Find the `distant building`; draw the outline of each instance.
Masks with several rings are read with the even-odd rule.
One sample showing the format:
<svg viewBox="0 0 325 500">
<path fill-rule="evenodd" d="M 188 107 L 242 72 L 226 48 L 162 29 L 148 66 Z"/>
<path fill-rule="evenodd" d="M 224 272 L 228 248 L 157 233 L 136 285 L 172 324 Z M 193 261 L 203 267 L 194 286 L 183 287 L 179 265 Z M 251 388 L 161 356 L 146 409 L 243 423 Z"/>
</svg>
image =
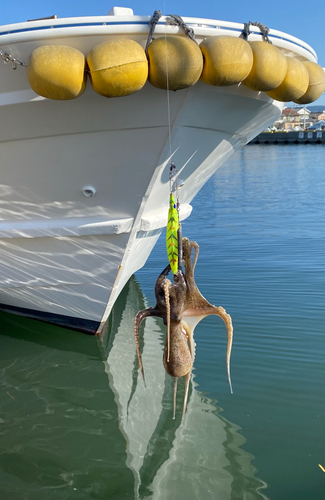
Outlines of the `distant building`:
<svg viewBox="0 0 325 500">
<path fill-rule="evenodd" d="M 300 127 L 304 129 L 308 128 L 313 123 L 313 119 L 311 117 L 311 111 L 309 110 L 305 107 L 304 107 L 297 110 L 297 114 L 299 115 L 300 119 Z"/>
<path fill-rule="evenodd" d="M 311 106 L 311 110 L 306 107 L 299 107 L 295 106 L 291 108 L 287 107 L 284 108 L 280 117 L 274 124 L 274 127 L 281 130 L 294 130 L 305 129 L 312 125 L 316 122 L 321 120 L 325 120 L 325 111 L 323 108 L 318 110 L 316 106 Z"/>
</svg>

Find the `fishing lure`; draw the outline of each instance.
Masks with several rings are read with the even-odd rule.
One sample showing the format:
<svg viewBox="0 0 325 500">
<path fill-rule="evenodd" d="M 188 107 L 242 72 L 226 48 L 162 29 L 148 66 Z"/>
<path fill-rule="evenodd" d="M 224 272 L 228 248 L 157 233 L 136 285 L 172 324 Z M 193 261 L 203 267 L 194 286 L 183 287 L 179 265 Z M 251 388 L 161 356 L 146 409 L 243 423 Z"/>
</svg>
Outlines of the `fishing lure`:
<svg viewBox="0 0 325 500">
<path fill-rule="evenodd" d="M 167 228 L 166 239 L 167 253 L 172 273 L 175 275 L 178 270 L 179 253 L 178 244 L 178 231 L 180 227 L 179 220 L 179 216 L 174 196 L 172 193 L 170 193 L 169 206 Z"/>
</svg>

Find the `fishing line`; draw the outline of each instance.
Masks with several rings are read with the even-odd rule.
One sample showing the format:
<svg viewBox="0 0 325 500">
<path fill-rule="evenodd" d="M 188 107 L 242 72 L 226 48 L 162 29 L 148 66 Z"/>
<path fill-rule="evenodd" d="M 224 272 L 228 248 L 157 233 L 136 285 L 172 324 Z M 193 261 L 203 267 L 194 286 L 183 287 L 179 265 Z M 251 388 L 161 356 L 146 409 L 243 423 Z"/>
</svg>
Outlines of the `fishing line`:
<svg viewBox="0 0 325 500">
<path fill-rule="evenodd" d="M 167 90 L 166 88 L 167 98 L 167 110 L 168 130 L 169 154 L 169 158 L 171 158 L 172 154 L 171 133 L 171 123 L 170 106 L 169 85 L 168 61 L 167 52 L 167 43 L 166 22 L 166 17 L 165 19 L 164 35 L 165 41 L 165 57 L 166 77 L 167 80 L 166 83 Z M 164 0 L 163 5 L 163 12 L 164 18 L 166 15 L 166 7 L 165 0 Z"/>
</svg>

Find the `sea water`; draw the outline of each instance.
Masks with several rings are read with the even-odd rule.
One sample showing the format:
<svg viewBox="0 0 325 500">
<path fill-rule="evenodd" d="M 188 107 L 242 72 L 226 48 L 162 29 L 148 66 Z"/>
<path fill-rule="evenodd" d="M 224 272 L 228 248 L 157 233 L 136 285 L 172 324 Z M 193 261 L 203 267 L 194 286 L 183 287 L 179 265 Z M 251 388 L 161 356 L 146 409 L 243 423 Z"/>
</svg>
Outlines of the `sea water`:
<svg viewBox="0 0 325 500">
<path fill-rule="evenodd" d="M 234 334 L 231 368 L 234 393 L 230 395 L 225 364 L 227 339 L 225 326 L 220 318 L 210 315 L 195 328 L 196 356 L 187 412 L 182 422 L 180 417 L 185 383 L 179 382 L 176 419 L 172 419 L 173 380 L 164 372 L 162 361 L 165 327 L 160 319 L 148 318 L 140 330 L 146 381 L 145 388 L 139 372 L 133 337 L 133 320 L 137 311 L 155 303 L 153 288 L 156 278 L 166 264 L 164 234 L 159 240 L 146 265 L 126 286 L 116 304 L 102 338 L 88 336 L 4 313 L 0 314 L 0 499 L 106 499 L 149 498 L 163 500 L 225 500 L 229 499 L 318 500 L 325 498 L 325 474 L 319 466 L 325 467 L 325 398 L 324 377 L 325 333 L 325 176 L 324 145 L 249 145 L 240 151 L 212 177 L 193 201 L 193 215 L 183 223 L 183 235 L 198 242 L 200 250 L 195 276 L 200 291 L 212 304 L 223 306 L 233 318 Z"/>
</svg>

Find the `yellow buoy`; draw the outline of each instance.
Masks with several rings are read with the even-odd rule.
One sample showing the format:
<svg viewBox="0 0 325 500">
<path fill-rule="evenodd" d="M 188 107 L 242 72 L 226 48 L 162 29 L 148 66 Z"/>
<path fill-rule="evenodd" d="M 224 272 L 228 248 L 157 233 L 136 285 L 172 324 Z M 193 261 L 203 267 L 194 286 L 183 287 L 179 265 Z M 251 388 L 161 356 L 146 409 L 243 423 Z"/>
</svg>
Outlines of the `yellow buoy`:
<svg viewBox="0 0 325 500">
<path fill-rule="evenodd" d="M 278 87 L 281 84 L 285 77 L 287 69 L 287 60 L 283 53 L 273 45 L 265 41 L 254 41 L 249 43 L 253 52 L 253 64 L 252 69 L 247 78 L 242 83 L 253 90 L 258 91 L 268 91 Z"/>
<path fill-rule="evenodd" d="M 83 93 L 86 87 L 85 58 L 83 54 L 78 50 L 72 47 L 60 45 L 47 45 L 36 48 L 32 53 L 27 64 L 27 76 L 30 86 L 37 94 L 50 99 L 63 100 L 74 99 Z"/>
<path fill-rule="evenodd" d="M 173 35 L 154 39 L 148 47 L 149 71 L 149 82 L 154 86 L 161 89 L 178 90 L 192 86 L 199 80 L 203 67 L 203 57 L 200 48 L 194 41 L 187 37 Z"/>
<path fill-rule="evenodd" d="M 218 36 L 207 38 L 201 43 L 200 47 L 204 57 L 204 65 L 202 74 L 200 78 L 203 82 L 211 85 L 222 86 L 226 86 L 238 84 L 248 76 L 252 68 L 253 62 L 253 52 L 248 42 L 241 38 L 234 37 L 225 35 L 226 36 Z"/>
<path fill-rule="evenodd" d="M 307 90 L 309 83 L 309 75 L 307 70 L 303 63 L 299 60 L 291 56 L 287 56 L 287 72 L 285 77 L 282 83 L 275 89 L 267 92 L 268 95 L 275 100 L 284 102 L 295 101 L 301 97 Z"/>
<path fill-rule="evenodd" d="M 148 74 L 148 64 L 145 52 L 141 45 L 133 40 L 122 39 L 112 41 L 104 42 L 94 47 L 87 56 L 87 62 L 89 67 L 91 83 L 95 91 L 99 94 L 106 97 L 115 97 L 126 96 L 140 90 L 146 82 Z"/>
<path fill-rule="evenodd" d="M 321 66 L 316 63 L 309 61 L 302 61 L 307 70 L 309 74 L 309 84 L 308 88 L 306 92 L 303 96 L 293 102 L 300 104 L 308 104 L 318 99 L 322 94 L 325 90 L 325 74 L 324 70 Z"/>
</svg>

